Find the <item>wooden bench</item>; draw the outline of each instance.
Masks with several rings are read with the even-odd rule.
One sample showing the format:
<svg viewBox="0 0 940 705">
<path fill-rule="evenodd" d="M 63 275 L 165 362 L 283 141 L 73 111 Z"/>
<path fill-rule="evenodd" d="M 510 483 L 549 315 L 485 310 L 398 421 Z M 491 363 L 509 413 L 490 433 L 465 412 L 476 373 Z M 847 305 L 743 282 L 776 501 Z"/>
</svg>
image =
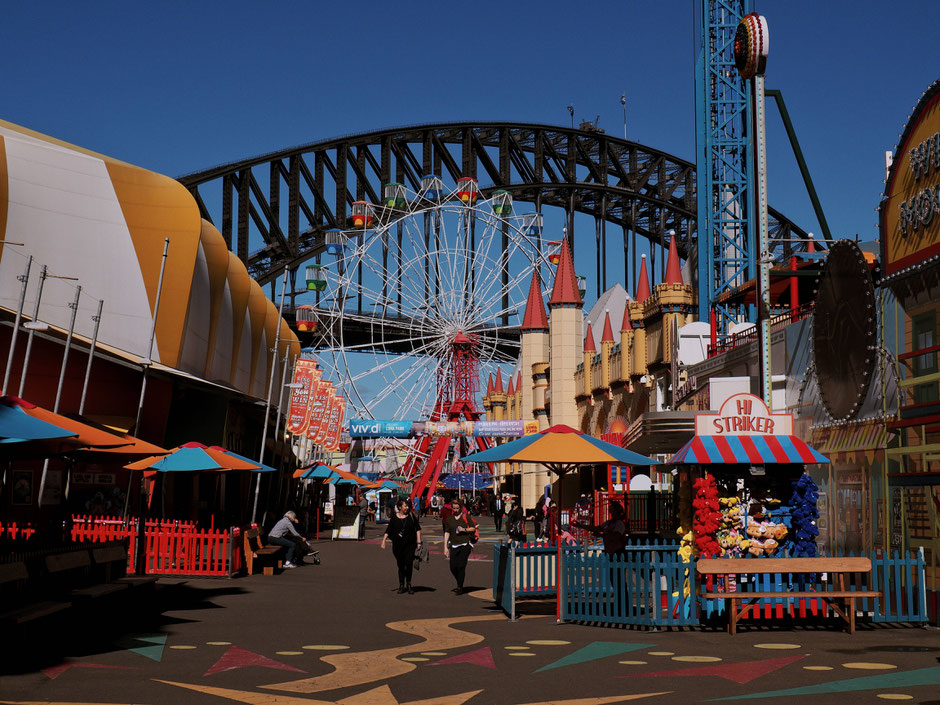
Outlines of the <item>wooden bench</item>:
<svg viewBox="0 0 940 705">
<path fill-rule="evenodd" d="M 91 551 L 95 566 L 98 570 L 98 578 L 101 583 L 122 585 L 129 588 L 153 587 L 158 580 L 158 576 L 147 575 L 141 576 L 126 576 L 128 559 L 127 550 L 122 546 L 112 545 L 99 548 L 95 548 Z"/>
<path fill-rule="evenodd" d="M 730 602 L 728 630 L 732 635 L 736 634 L 738 621 L 746 615 L 756 601 L 763 599 L 802 598 L 815 598 L 825 600 L 847 624 L 849 634 L 855 634 L 855 600 L 859 598 L 882 598 L 883 593 L 875 591 L 846 589 L 846 574 L 866 574 L 870 577 L 864 584 L 870 584 L 871 562 L 868 557 L 807 557 L 803 558 L 766 558 L 750 559 L 734 558 L 700 559 L 696 562 L 699 575 L 708 576 L 827 573 L 834 578 L 829 582 L 834 586 L 834 590 L 771 592 L 700 592 L 700 597 L 710 599 L 721 599 Z"/>
<path fill-rule="evenodd" d="M 91 557 L 89 551 L 81 550 L 49 555 L 45 559 L 46 568 L 53 587 L 56 591 L 67 595 L 74 600 L 89 600 L 101 598 L 118 592 L 127 589 L 127 584 L 97 581 L 93 574 Z"/>
<path fill-rule="evenodd" d="M 26 564 L 21 562 L 5 564 L 0 564 L 0 592 L 3 610 L 0 614 L 0 623 L 19 625 L 56 614 L 71 607 L 71 602 L 55 601 L 27 602 L 35 596 L 30 589 L 30 577 Z"/>
<path fill-rule="evenodd" d="M 263 575 L 274 575 L 275 568 L 280 569 L 282 565 L 281 555 L 286 549 L 281 545 L 270 545 L 266 546 L 262 543 L 259 529 L 253 528 L 243 531 L 245 560 L 248 575 L 252 575 L 254 571 L 254 561 L 259 561 L 262 565 Z"/>
</svg>

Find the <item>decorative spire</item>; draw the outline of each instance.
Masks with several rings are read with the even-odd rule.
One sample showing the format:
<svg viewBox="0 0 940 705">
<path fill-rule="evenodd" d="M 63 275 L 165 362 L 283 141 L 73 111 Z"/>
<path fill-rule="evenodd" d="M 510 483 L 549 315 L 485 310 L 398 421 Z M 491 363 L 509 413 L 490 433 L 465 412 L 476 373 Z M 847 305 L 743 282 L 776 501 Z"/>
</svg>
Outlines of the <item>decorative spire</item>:
<svg viewBox="0 0 940 705">
<path fill-rule="evenodd" d="M 813 234 L 809 232 L 806 248 L 806 253 L 816 253 L 816 248 L 814 242 Z"/>
<path fill-rule="evenodd" d="M 589 322 L 587 329 L 584 344 L 583 352 L 596 352 L 596 347 L 593 334 L 591 327 Z"/>
<path fill-rule="evenodd" d="M 649 280 L 646 265 L 646 255 L 642 255 L 641 264 L 641 268 L 639 278 L 639 282 L 637 286 L 636 301 L 639 303 L 643 303 L 651 294 Z"/>
<path fill-rule="evenodd" d="M 498 367 L 494 384 L 494 392 L 499 393 L 503 393 L 503 383 L 501 373 L 501 369 Z"/>
<path fill-rule="evenodd" d="M 677 249 L 676 238 L 675 233 L 670 240 L 665 280 L 666 284 L 670 285 L 677 284 L 682 286 L 683 282 Z"/>
<path fill-rule="evenodd" d="M 523 331 L 536 330 L 540 331 L 549 330 L 549 326 L 542 297 L 540 279 L 537 268 L 533 273 L 521 329 Z"/>
<path fill-rule="evenodd" d="M 552 294 L 549 301 L 549 306 L 565 304 L 584 304 L 579 292 L 577 279 L 575 273 L 570 249 L 567 237 L 563 240 L 560 250 L 560 258 L 556 271 Z"/>
<path fill-rule="evenodd" d="M 628 331 L 633 329 L 632 323 L 630 317 L 629 299 L 625 304 L 623 318 L 621 326 L 621 331 Z"/>
<path fill-rule="evenodd" d="M 614 343 L 614 340 L 611 323 L 610 322 L 609 311 L 605 311 L 605 319 L 601 343 L 608 342 Z"/>
<path fill-rule="evenodd" d="M 521 370 L 520 370 L 517 375 L 517 379 L 516 388 L 517 392 L 522 390 L 522 377 Z"/>
<path fill-rule="evenodd" d="M 514 381 L 512 376 L 510 376 L 507 392 L 508 396 L 513 396 L 515 394 L 515 390 Z"/>
<path fill-rule="evenodd" d="M 493 377 L 492 373 L 490 373 L 488 381 L 486 395 L 488 396 L 492 394 L 494 390 L 494 386 Z"/>
</svg>

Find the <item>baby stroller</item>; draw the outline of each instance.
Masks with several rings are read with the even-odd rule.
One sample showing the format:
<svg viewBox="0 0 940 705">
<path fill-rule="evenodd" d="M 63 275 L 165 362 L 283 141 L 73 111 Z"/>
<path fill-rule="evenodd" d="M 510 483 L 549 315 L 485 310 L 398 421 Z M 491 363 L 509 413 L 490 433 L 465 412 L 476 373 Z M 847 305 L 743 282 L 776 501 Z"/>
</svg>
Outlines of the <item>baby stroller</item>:
<svg viewBox="0 0 940 705">
<path fill-rule="evenodd" d="M 314 565 L 319 565 L 321 562 L 319 556 L 319 552 L 313 548 L 313 544 L 309 541 L 302 542 L 298 542 L 298 545 L 295 558 L 296 562 L 310 563 Z M 306 556 L 308 560 L 304 560 Z"/>
</svg>

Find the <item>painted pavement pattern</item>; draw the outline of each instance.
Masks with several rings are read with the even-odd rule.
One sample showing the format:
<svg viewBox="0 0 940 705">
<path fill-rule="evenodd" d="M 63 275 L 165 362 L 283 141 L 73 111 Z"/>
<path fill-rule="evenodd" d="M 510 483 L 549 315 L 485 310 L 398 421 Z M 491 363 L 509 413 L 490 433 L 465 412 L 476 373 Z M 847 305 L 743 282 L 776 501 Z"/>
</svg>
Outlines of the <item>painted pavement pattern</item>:
<svg viewBox="0 0 940 705">
<path fill-rule="evenodd" d="M 735 700 L 755 702 L 872 703 L 893 700 L 940 704 L 940 631 L 928 628 L 863 628 L 853 637 L 831 628 L 748 629 L 733 638 L 721 631 L 649 632 L 555 623 L 552 603 L 526 604 L 523 619 L 512 624 L 490 601 L 491 560 L 487 540 L 497 539 L 483 521 L 484 537 L 468 570 L 468 584 L 477 590 L 466 597 L 452 594 L 453 581 L 437 545 L 430 562 L 415 574 L 416 595 L 397 595 L 394 558 L 377 547 L 372 528 L 367 542 L 320 542 L 322 565 L 236 580 L 162 581 L 152 620 L 117 617 L 123 627 L 97 637 L 87 632 L 72 640 L 53 632 L 39 640 L 40 659 L 16 670 L 8 663 L 0 680 L 0 703 L 143 703 L 245 703 L 261 705 L 593 705 L 627 702 L 678 703 Z M 440 532 L 429 518 L 425 537 L 439 542 Z"/>
</svg>

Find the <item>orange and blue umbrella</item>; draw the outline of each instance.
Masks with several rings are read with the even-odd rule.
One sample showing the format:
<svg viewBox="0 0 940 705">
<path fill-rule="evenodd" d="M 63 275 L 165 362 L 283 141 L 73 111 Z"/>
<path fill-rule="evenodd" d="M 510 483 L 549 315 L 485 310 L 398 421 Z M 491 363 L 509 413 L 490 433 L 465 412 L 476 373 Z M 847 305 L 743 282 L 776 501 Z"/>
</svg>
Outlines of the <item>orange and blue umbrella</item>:
<svg viewBox="0 0 940 705">
<path fill-rule="evenodd" d="M 152 456 L 124 466 L 126 469 L 165 473 L 176 472 L 224 471 L 244 470 L 258 471 L 262 468 L 261 464 L 235 455 L 218 446 L 209 447 L 197 442 L 190 442 L 173 449 L 165 456 Z"/>
<path fill-rule="evenodd" d="M 483 463 L 508 462 L 517 463 L 539 463 L 560 476 L 580 465 L 603 464 L 638 465 L 647 466 L 660 464 L 656 460 L 613 444 L 606 442 L 565 425 L 555 425 L 537 434 L 533 434 L 481 451 L 464 456 L 463 461 Z"/>
</svg>

